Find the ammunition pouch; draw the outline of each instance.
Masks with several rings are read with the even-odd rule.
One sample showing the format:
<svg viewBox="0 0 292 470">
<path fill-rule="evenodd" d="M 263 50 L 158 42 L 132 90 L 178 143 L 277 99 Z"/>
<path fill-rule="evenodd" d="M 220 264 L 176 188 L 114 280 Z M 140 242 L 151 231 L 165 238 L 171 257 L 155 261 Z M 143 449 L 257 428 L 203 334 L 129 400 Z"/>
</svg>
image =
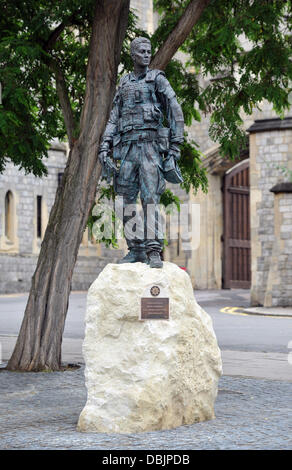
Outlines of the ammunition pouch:
<svg viewBox="0 0 292 470">
<path fill-rule="evenodd" d="M 121 153 L 122 143 L 121 134 L 117 134 L 113 136 L 113 159 L 116 160 L 121 159 Z"/>
<path fill-rule="evenodd" d="M 170 129 L 165 127 L 161 127 L 157 129 L 157 137 L 158 145 L 160 153 L 164 153 L 163 154 L 167 153 L 169 149 Z"/>
<path fill-rule="evenodd" d="M 151 103 L 143 104 L 138 103 L 134 106 L 128 107 L 125 106 L 122 110 L 121 115 L 118 122 L 118 127 L 119 133 L 125 133 L 134 130 L 156 129 L 159 128 L 163 115 L 161 111 L 158 106 Z"/>
</svg>

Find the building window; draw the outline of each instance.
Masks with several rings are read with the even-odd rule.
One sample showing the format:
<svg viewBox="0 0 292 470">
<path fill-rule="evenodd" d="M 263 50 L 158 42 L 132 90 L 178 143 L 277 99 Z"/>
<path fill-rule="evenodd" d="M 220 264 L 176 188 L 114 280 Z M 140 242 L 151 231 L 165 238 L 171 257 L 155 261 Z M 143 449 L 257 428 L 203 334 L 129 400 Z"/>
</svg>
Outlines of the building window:
<svg viewBox="0 0 292 470">
<path fill-rule="evenodd" d="M 6 195 L 5 196 L 5 235 L 7 239 L 11 242 L 15 241 L 14 240 L 14 221 L 13 217 L 14 211 L 14 200 L 13 195 L 11 191 L 7 191 Z"/>
<path fill-rule="evenodd" d="M 1 222 L 2 228 L 0 232 L 0 252 L 9 253 L 14 253 L 18 252 L 19 246 L 19 241 L 17 235 L 17 225 L 16 208 L 18 199 L 17 197 L 17 193 L 10 190 L 4 191 L 2 202 L 2 207 L 0 207 Z"/>
<path fill-rule="evenodd" d="M 37 238 L 42 238 L 42 196 L 37 196 Z"/>
</svg>

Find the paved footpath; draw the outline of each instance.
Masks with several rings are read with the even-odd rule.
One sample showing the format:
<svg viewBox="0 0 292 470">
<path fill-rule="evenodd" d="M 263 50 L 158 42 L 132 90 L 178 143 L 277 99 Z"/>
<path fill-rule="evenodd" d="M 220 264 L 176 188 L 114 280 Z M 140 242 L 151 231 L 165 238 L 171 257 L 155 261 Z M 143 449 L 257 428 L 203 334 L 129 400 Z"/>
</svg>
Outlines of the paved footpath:
<svg viewBox="0 0 292 470">
<path fill-rule="evenodd" d="M 216 419 L 206 422 L 180 427 L 170 430 L 133 434 L 80 433 L 76 431 L 76 423 L 86 400 L 86 390 L 84 384 L 84 365 L 79 370 L 49 373 L 13 373 L 2 370 L 0 374 L 0 449 L 71 449 L 134 450 L 139 449 L 152 450 L 231 449 L 283 449 L 287 450 L 292 448 L 292 431 L 291 422 L 292 414 L 291 395 L 292 383 L 286 382 L 247 378 L 223 376 L 220 380 L 219 391 L 215 407 Z"/>
</svg>

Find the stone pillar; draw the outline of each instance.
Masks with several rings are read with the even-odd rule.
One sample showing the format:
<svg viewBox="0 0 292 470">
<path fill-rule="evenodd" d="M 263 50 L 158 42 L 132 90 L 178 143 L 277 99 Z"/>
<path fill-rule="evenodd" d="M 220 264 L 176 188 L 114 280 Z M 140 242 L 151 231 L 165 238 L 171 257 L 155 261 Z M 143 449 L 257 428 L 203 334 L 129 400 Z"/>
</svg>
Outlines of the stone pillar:
<svg viewBox="0 0 292 470">
<path fill-rule="evenodd" d="M 283 307 L 292 306 L 292 181 L 275 185 L 271 190 L 274 195 L 274 241 L 270 267 L 264 301 L 264 307 L 271 307 L 279 306 Z"/>
<path fill-rule="evenodd" d="M 292 118 L 278 119 L 271 119 L 257 120 L 248 130 L 250 134 L 250 202 L 251 224 L 252 286 L 251 287 L 251 306 L 263 305 L 271 302 L 270 285 L 273 268 L 272 263 L 272 257 L 274 248 L 276 228 L 274 219 L 275 215 L 274 203 L 276 199 L 270 191 L 271 187 L 282 181 L 283 175 L 279 167 L 286 167 L 292 171 L 292 162 L 291 158 L 292 148 Z"/>
</svg>

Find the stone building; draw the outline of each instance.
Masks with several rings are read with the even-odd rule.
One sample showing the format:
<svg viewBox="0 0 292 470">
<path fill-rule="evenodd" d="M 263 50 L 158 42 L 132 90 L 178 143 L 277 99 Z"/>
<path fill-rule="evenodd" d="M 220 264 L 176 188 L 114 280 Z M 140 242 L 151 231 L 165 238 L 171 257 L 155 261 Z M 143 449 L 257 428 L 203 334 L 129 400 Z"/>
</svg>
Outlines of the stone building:
<svg viewBox="0 0 292 470">
<path fill-rule="evenodd" d="M 35 268 L 41 242 L 48 219 L 49 212 L 53 204 L 58 182 L 66 162 L 66 147 L 54 141 L 46 165 L 48 169 L 48 177 L 41 179 L 30 174 L 26 175 L 23 170 L 19 170 L 11 163 L 7 164 L 5 172 L 0 176 L 0 293 L 29 291 L 31 277 Z"/>
<path fill-rule="evenodd" d="M 209 190 L 207 195 L 200 190 L 197 195 L 190 194 L 190 201 L 200 204 L 200 244 L 198 248 L 185 253 L 181 263 L 186 265 L 191 276 L 194 287 L 201 289 L 210 289 L 238 287 L 251 289 L 251 305 L 278 306 L 292 305 L 292 291 L 291 287 L 292 265 L 292 213 L 290 184 L 292 172 L 292 111 L 282 120 L 277 117 L 268 103 L 262 103 L 262 111 L 257 111 L 245 121 L 249 149 L 239 156 L 237 162 L 225 161 L 219 154 L 219 147 L 212 145 L 209 149 L 210 141 L 204 134 L 208 127 L 208 122 L 193 125 L 191 131 L 205 154 L 204 163 L 208 172 Z M 284 183 L 285 190 L 277 191 L 277 185 Z"/>
<path fill-rule="evenodd" d="M 275 118 L 257 120 L 249 129 L 250 137 L 250 188 L 251 202 L 250 206 L 251 218 L 252 272 L 251 301 L 252 305 L 274 306 L 272 305 L 285 306 L 292 305 L 291 277 L 292 273 L 292 215 L 291 198 L 288 192 L 275 191 L 275 185 L 287 182 L 287 176 L 283 176 L 282 167 L 292 171 L 292 117 L 287 117 L 283 120 Z"/>
<path fill-rule="evenodd" d="M 46 164 L 48 171 L 48 177 L 38 178 L 31 174 L 25 175 L 24 170 L 19 170 L 11 163 L 7 164 L 6 170 L 0 177 L 0 293 L 28 292 L 30 288 L 31 278 L 35 269 L 40 248 L 48 220 L 49 213 L 54 202 L 55 194 L 67 160 L 67 146 L 53 141 Z M 84 234 L 73 276 L 72 285 L 72 290 L 81 290 L 88 289 L 88 287 L 103 267 L 111 260 L 115 261 L 122 254 L 118 251 L 107 250 L 100 244 L 96 244 L 88 238 L 88 229 Z"/>
<path fill-rule="evenodd" d="M 187 269 L 195 289 L 214 289 L 240 287 L 251 289 L 251 305 L 292 305 L 292 224 L 291 191 L 278 190 L 276 185 L 288 182 L 288 172 L 283 173 L 282 168 L 292 170 L 292 110 L 282 121 L 277 117 L 268 103 L 262 103 L 261 111 L 257 110 L 245 119 L 248 147 L 234 163 L 220 157 L 220 147 L 212 142 L 208 134 L 209 122 L 208 115 L 199 123 L 195 122 L 188 131 L 190 136 L 198 143 L 204 155 L 204 164 L 208 172 L 209 188 L 208 195 L 199 190 L 197 194 L 186 195 L 179 187 L 174 189 L 184 204 L 189 205 L 189 212 L 193 217 L 181 224 L 176 238 L 170 241 L 164 253 L 164 260 L 170 260 Z M 29 290 L 31 277 L 34 271 L 41 241 L 60 177 L 66 162 L 66 147 L 53 142 L 47 163 L 49 176 L 41 180 L 25 173 L 8 164 L 5 172 L 0 178 L 0 292 L 17 292 Z M 121 257 L 121 250 L 110 250 L 89 240 L 87 230 L 84 235 L 73 277 L 72 289 L 77 290 L 87 289 L 104 265 Z M 153 12 L 152 0 L 132 0 L 131 4 L 139 14 L 141 26 L 151 34 L 155 28 L 158 18 Z M 122 252 L 126 246 L 122 243 L 120 247 Z"/>
</svg>

